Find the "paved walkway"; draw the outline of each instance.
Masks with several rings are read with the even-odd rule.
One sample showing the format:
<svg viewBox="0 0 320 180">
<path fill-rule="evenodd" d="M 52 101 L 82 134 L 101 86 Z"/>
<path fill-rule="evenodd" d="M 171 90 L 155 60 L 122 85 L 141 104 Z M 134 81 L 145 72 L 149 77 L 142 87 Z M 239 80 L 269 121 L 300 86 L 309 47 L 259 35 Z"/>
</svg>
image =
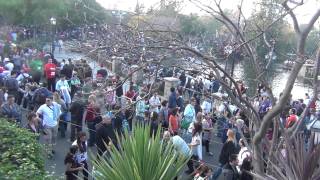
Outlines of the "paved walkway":
<svg viewBox="0 0 320 180">
<path fill-rule="evenodd" d="M 58 133 L 58 135 L 57 144 L 55 148 L 56 153 L 55 154 L 53 159 L 46 159 L 45 162 L 45 169 L 55 177 L 54 179 L 64 179 L 65 166 L 64 163 L 64 158 L 68 151 L 70 146 L 71 146 L 71 142 L 69 141 L 70 137 L 70 125 L 68 125 L 68 127 L 65 138 L 61 138 Z M 215 156 L 207 156 L 206 153 L 203 153 L 203 157 L 205 162 L 209 163 L 211 165 L 217 165 L 219 153 L 220 153 L 221 146 L 220 139 L 218 139 L 214 136 L 213 140 L 210 145 L 210 148 L 214 155 Z M 55 57 L 59 60 L 71 58 L 73 59 L 77 59 L 81 57 L 81 54 L 75 53 L 64 52 L 60 53 L 58 51 L 55 53 Z M 96 149 L 94 148 L 89 148 L 89 155 L 92 151 L 94 155 L 96 151 Z M 24 118 L 23 123 L 26 123 L 26 120 Z M 88 131 L 85 128 L 86 132 Z M 85 127 L 87 126 L 82 126 Z"/>
</svg>

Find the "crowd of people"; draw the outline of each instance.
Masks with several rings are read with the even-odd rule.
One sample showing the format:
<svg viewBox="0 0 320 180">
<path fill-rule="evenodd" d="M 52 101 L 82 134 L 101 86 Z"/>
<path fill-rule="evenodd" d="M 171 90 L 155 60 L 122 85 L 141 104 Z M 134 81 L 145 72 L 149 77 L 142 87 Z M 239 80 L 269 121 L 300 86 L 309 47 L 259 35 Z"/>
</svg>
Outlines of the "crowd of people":
<svg viewBox="0 0 320 180">
<path fill-rule="evenodd" d="M 81 62 L 87 66 L 77 67 L 72 59 L 57 61 L 52 54 L 30 48 L 10 47 L 8 53 L 1 53 L 0 76 L 0 93 L 1 115 L 10 121 L 22 126 L 22 119 L 27 119 L 27 124 L 23 126 L 37 135 L 37 139 L 43 138 L 48 158 L 54 158 L 57 135 L 63 138 L 69 137 L 71 147 L 65 158 L 66 172 L 66 179 L 75 179 L 79 172 L 82 172 L 84 179 L 88 179 L 88 149 L 96 147 L 98 154 L 103 155 L 108 149 L 108 145 L 117 145 L 116 133 L 120 134 L 126 131 L 133 132 L 134 123 L 149 124 L 151 128 L 150 137 L 157 133 L 158 127 L 162 127 L 163 142 L 171 142 L 177 151 L 191 157 L 187 164 L 189 170 L 185 172 L 196 179 L 217 179 L 220 175 L 229 180 L 250 180 L 254 178 L 249 174 L 251 170 L 252 152 L 245 142 L 250 143 L 251 133 L 250 121 L 243 112 L 229 101 L 220 84 L 213 76 L 197 78 L 193 78 L 182 72 L 179 77 L 180 83 L 178 87 L 171 87 L 169 97 L 160 97 L 157 91 L 147 88 L 142 88 L 133 82 L 129 82 L 127 89 L 119 75 L 108 76 L 108 71 L 102 67 L 95 75 L 85 61 Z M 320 109 L 320 100 L 313 101 L 307 93 L 305 99 L 292 100 L 288 102 L 281 115 L 281 125 L 285 128 L 290 128 L 297 122 L 305 109 L 310 107 L 304 119 L 304 130 L 306 134 L 310 134 L 310 126 L 317 119 Z M 265 87 L 259 85 L 257 95 L 252 104 L 261 118 L 272 108 L 272 102 Z M 204 153 L 208 156 L 219 156 L 219 165 L 212 163 L 204 163 Z M 220 154 L 215 154 L 212 148 L 212 143 L 219 143 L 222 147 Z M 238 81 L 238 87 L 245 98 L 246 90 L 243 81 Z M 268 137 L 270 141 L 272 137 L 273 126 L 270 126 Z M 212 94 L 220 96 L 220 100 L 212 99 Z M 65 134 L 70 126 L 70 135 Z M 222 142 L 217 142 L 215 138 L 220 138 Z M 245 135 L 241 139 L 241 134 Z"/>
</svg>

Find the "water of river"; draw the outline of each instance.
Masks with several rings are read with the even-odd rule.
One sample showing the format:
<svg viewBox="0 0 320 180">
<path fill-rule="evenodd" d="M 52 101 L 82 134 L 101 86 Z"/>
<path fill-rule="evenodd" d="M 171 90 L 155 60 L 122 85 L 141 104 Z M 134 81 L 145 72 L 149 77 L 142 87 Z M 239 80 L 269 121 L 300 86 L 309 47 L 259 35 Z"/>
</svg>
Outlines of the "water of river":
<svg viewBox="0 0 320 180">
<path fill-rule="evenodd" d="M 285 70 L 279 66 L 275 66 L 276 70 L 274 71 L 273 71 L 271 88 L 272 88 L 274 95 L 274 96 L 278 97 L 281 92 L 282 92 L 286 85 L 286 83 L 290 73 L 288 70 Z M 309 93 L 311 96 L 312 92 L 312 88 L 310 84 L 308 84 L 301 79 L 297 79 L 292 90 L 292 93 L 293 99 L 304 99 L 304 97 L 305 93 Z M 244 64 L 240 63 L 235 65 L 234 76 L 237 79 L 244 79 L 245 83 L 246 83 L 251 80 L 250 79 L 242 78 L 245 77 L 243 65 Z"/>
</svg>

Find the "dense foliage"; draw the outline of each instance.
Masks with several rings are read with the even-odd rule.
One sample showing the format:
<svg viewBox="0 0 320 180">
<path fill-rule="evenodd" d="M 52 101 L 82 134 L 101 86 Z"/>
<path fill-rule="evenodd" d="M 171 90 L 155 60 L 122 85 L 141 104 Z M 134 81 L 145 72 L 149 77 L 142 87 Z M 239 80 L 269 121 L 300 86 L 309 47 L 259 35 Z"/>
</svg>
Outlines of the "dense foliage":
<svg viewBox="0 0 320 180">
<path fill-rule="evenodd" d="M 0 146 L 0 179 L 31 179 L 35 180 L 39 179 L 44 179 L 45 175 L 44 160 L 41 155 L 42 153 L 42 149 L 41 145 L 37 141 L 35 135 L 31 133 L 25 129 L 20 128 L 13 124 L 1 118 L 0 123 L 0 137 L 1 141 Z"/>
<path fill-rule="evenodd" d="M 102 22 L 105 18 L 105 10 L 94 0 L 11 0 L 9 1 L 0 1 L 0 18 L 3 23 L 13 25 L 18 25 L 39 26 L 49 24 L 49 19 L 54 16 L 57 20 L 57 25 L 61 27 L 68 26 L 86 24 L 90 24 Z"/>
<path fill-rule="evenodd" d="M 189 158 L 181 155 L 181 154 L 174 150 L 172 144 L 163 144 L 160 138 L 160 128 L 155 137 L 150 139 L 150 127 L 136 126 L 132 135 L 130 135 L 126 132 L 120 143 L 120 150 L 118 150 L 113 146 L 111 149 L 110 157 L 100 157 L 99 160 L 95 159 L 93 163 L 95 170 L 93 173 L 94 178 L 98 180 L 114 179 L 146 180 L 144 179 L 153 180 L 166 180 L 173 179 L 179 175 L 182 169 L 183 169 Z"/>
</svg>

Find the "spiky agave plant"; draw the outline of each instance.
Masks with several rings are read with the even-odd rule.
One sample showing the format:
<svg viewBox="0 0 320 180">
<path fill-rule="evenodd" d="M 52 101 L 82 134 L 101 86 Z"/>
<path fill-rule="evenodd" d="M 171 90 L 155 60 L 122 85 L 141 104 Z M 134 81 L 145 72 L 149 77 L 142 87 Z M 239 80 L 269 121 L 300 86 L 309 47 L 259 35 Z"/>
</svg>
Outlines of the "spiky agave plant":
<svg viewBox="0 0 320 180">
<path fill-rule="evenodd" d="M 283 137 L 285 145 L 284 151 L 285 157 L 280 151 L 276 151 L 273 155 L 274 155 L 274 160 L 275 161 L 271 162 L 273 170 L 271 174 L 267 175 L 270 178 L 263 178 L 265 179 L 290 180 L 319 180 L 320 178 L 319 160 L 320 154 L 320 145 L 314 145 L 314 134 L 309 138 L 308 148 L 306 147 L 305 140 L 305 136 L 301 133 L 292 138 L 290 138 L 288 134 L 284 133 Z"/>
<path fill-rule="evenodd" d="M 179 175 L 190 157 L 187 157 L 174 150 L 174 149 L 171 143 L 166 144 L 161 142 L 160 135 L 160 128 L 154 138 L 150 138 L 150 127 L 146 126 L 136 125 L 131 136 L 127 131 L 122 137 L 118 136 L 119 148 L 111 147 L 110 153 L 108 157 L 101 157 L 93 159 L 93 165 L 95 169 L 93 176 L 96 180 L 104 180 L 108 179 L 113 180 L 172 180 Z"/>
</svg>

